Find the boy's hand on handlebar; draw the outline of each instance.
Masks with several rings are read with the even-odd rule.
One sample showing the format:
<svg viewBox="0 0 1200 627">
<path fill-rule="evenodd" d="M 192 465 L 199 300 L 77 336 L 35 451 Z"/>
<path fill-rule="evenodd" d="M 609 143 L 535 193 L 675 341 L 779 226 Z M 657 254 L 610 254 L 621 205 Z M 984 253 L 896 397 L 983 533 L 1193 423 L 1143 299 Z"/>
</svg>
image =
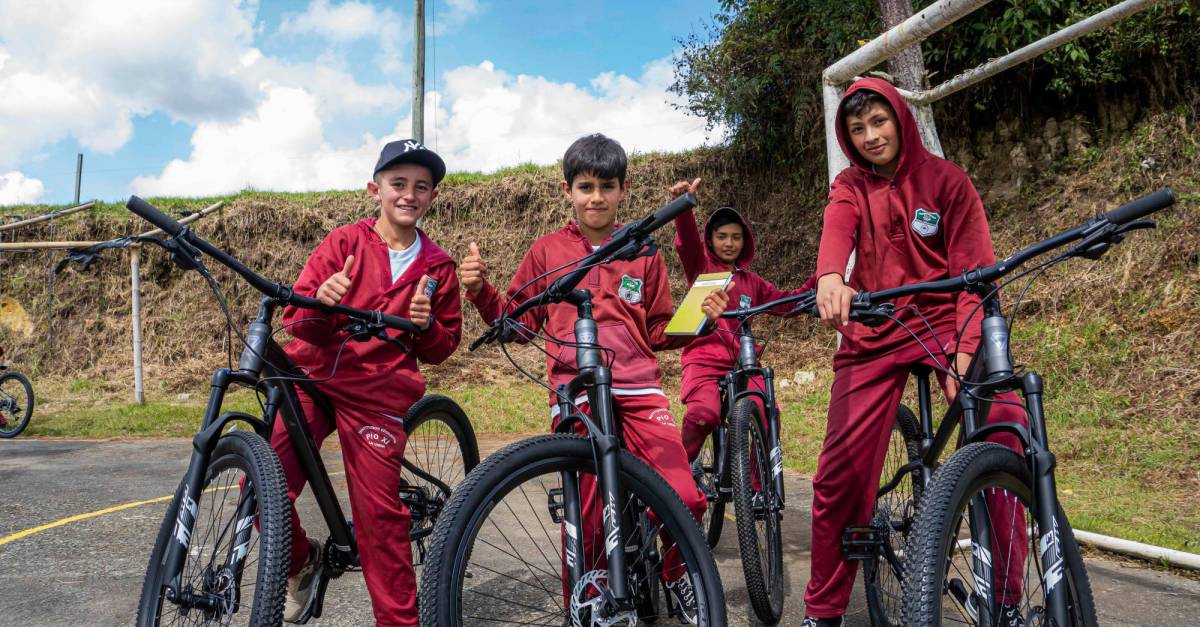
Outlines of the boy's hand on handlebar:
<svg viewBox="0 0 1200 627">
<path fill-rule="evenodd" d="M 431 324 L 432 320 L 431 309 L 431 302 L 430 297 L 426 295 L 426 287 L 429 279 L 428 275 L 422 277 L 410 302 L 409 312 L 408 316 L 411 321 L 422 330 L 427 330 Z"/>
<path fill-rule="evenodd" d="M 487 265 L 483 259 L 476 243 L 472 241 L 469 245 L 469 253 L 462 261 L 459 269 L 460 281 L 471 295 L 477 295 L 482 288 L 486 279 Z"/>
<path fill-rule="evenodd" d="M 330 277 L 317 289 L 316 298 L 323 304 L 329 306 L 338 305 L 352 285 L 351 279 L 349 275 L 354 259 L 354 255 L 349 255 L 345 260 L 343 269 Z"/>
<path fill-rule="evenodd" d="M 708 294 L 702 304 L 701 308 L 710 322 L 716 322 L 727 308 L 730 298 L 728 292 L 734 287 L 735 282 L 731 281 L 727 288 L 714 290 Z"/>
<path fill-rule="evenodd" d="M 820 316 L 820 320 L 835 330 L 849 322 L 852 300 L 857 292 L 845 284 L 841 274 L 831 273 L 818 278 L 816 293 L 816 303 Z"/>
<path fill-rule="evenodd" d="M 670 194 L 672 199 L 676 198 L 684 194 L 689 192 L 698 197 L 702 182 L 702 178 L 695 178 L 690 184 L 686 181 L 679 181 L 672 185 L 669 189 Z"/>
</svg>

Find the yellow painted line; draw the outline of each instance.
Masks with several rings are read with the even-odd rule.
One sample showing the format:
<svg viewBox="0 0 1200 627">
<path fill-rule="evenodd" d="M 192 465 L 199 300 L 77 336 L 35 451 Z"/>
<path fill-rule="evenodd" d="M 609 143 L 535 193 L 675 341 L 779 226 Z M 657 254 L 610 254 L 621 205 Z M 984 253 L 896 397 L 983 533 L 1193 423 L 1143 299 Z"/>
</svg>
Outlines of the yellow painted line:
<svg viewBox="0 0 1200 627">
<path fill-rule="evenodd" d="M 729 521 L 736 522 L 736 520 L 735 516 L 727 512 L 725 514 L 724 512 L 724 517 L 728 519 Z"/>
<path fill-rule="evenodd" d="M 123 504 L 87 513 L 70 516 L 62 519 L 20 531 L 0 538 L 0 546 L 29 536 L 37 533 L 66 525 L 72 523 L 144 505 L 168 501 L 175 496 L 171 495 L 151 499 Z M 232 489 L 233 485 L 225 488 L 211 488 L 205 491 L 206 493 L 222 489 Z M 344 472 L 328 473 L 332 476 L 344 474 Z"/>
</svg>

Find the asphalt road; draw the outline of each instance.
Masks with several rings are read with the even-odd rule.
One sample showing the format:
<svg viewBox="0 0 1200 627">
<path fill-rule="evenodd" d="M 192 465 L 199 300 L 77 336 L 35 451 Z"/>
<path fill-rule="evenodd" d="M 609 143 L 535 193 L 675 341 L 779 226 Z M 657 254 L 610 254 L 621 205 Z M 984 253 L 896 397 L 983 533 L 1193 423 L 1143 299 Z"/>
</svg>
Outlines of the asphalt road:
<svg viewBox="0 0 1200 627">
<path fill-rule="evenodd" d="M 148 555 L 167 504 L 163 499 L 172 493 L 185 468 L 190 449 L 189 440 L 85 441 L 19 439 L 0 442 L 0 626 L 131 625 Z M 1191 625 L 1200 617 L 1200 582 L 1100 559 L 1091 559 L 1087 563 L 1102 625 Z M 788 583 L 784 625 L 800 625 L 803 587 L 808 577 L 810 484 L 801 476 L 788 476 L 789 507 L 784 521 Z M 331 583 L 324 618 L 310 625 L 371 625 L 370 603 L 360 575 L 351 573 Z M 728 600 L 731 625 L 752 625 L 732 526 L 716 552 Z M 344 499 L 345 487 L 339 450 L 332 446 L 325 454 L 326 465 Z M 858 583 L 846 625 L 868 626 Z M 316 537 L 324 536 L 312 501 L 301 499 L 302 516 Z M 493 451 L 502 442 L 484 441 L 480 448 Z"/>
</svg>

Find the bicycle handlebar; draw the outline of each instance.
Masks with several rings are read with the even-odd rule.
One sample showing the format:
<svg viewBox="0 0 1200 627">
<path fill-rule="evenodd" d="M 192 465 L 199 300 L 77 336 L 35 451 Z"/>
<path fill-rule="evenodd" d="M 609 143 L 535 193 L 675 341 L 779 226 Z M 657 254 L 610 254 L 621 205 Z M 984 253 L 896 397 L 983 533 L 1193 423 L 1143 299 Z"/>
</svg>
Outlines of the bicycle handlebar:
<svg viewBox="0 0 1200 627">
<path fill-rule="evenodd" d="M 375 310 L 363 310 L 338 304 L 328 306 L 314 298 L 295 294 L 293 290 L 263 277 L 227 253 L 198 236 L 159 209 L 134 194 L 125 205 L 130 211 L 161 229 L 173 238 L 183 242 L 208 255 L 240 275 L 259 291 L 289 305 L 345 315 L 350 318 L 418 335 L 422 330 L 410 320 Z"/>
<path fill-rule="evenodd" d="M 1101 214 L 1086 223 L 1034 244 L 992 265 L 968 270 L 958 277 L 905 285 L 873 292 L 858 292 L 852 304 L 851 319 L 864 319 L 879 320 L 872 313 L 879 303 L 918 293 L 953 293 L 965 290 L 972 286 L 991 284 L 1010 273 L 1029 259 L 1076 240 L 1084 239 L 1094 244 L 1119 242 L 1118 238 L 1126 231 L 1120 227 L 1137 227 L 1133 221 L 1170 206 L 1176 202 L 1176 197 L 1170 188 L 1164 188 L 1125 204 L 1109 212 Z M 805 311 L 813 315 L 818 315 L 815 308 L 815 292 L 810 291 L 762 304 L 753 308 L 728 311 L 723 314 L 723 318 L 745 318 L 793 302 L 799 303 L 790 313 Z M 1072 254 L 1084 254 L 1088 250 L 1080 249 Z M 803 300 L 811 297 L 811 301 Z"/>
<path fill-rule="evenodd" d="M 683 212 L 698 205 L 695 195 L 689 192 L 681 195 L 644 218 L 625 225 L 613 233 L 611 240 L 577 262 L 577 268 L 553 281 L 544 291 L 527 299 L 510 312 L 502 315 L 494 321 L 488 331 L 471 344 L 470 351 L 499 337 L 498 329 L 504 326 L 506 320 L 514 320 L 537 306 L 562 302 L 583 279 L 593 266 L 621 259 L 634 258 L 652 242 L 651 234 Z"/>
</svg>

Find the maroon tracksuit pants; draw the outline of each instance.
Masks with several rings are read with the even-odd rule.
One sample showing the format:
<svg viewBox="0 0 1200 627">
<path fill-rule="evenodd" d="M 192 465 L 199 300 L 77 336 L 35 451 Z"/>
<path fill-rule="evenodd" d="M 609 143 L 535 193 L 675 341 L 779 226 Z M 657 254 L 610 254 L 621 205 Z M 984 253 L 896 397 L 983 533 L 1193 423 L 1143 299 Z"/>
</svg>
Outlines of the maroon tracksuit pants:
<svg viewBox="0 0 1200 627">
<path fill-rule="evenodd" d="M 399 499 L 401 464 L 407 440 L 402 419 L 408 408 L 398 409 L 394 417 L 343 402 L 337 405 L 335 418 L 325 415 L 306 393 L 299 391 L 301 405 L 309 427 L 318 446 L 337 428 L 342 451 L 358 551 L 375 618 L 379 626 L 396 627 L 417 627 L 416 585 L 409 539 L 410 512 Z M 290 576 L 295 575 L 305 563 L 310 546 L 294 505 L 306 482 L 301 466 L 288 438 L 282 420 L 276 420 L 271 442 L 282 463 L 291 503 L 292 545 Z"/>
<path fill-rule="evenodd" d="M 614 409 L 619 415 L 625 449 L 647 464 L 664 479 L 680 496 L 684 504 L 699 523 L 707 505 L 692 476 L 669 405 L 668 399 L 660 394 L 633 395 L 613 395 Z M 601 502 L 596 497 L 595 476 L 584 474 L 580 482 L 581 493 L 588 496 L 582 502 L 582 534 L 584 541 L 584 559 L 585 571 L 605 568 L 605 560 Z M 683 561 L 670 536 L 664 532 L 661 541 L 664 548 L 664 579 L 673 581 L 684 574 Z M 577 404 L 583 412 L 591 415 L 587 401 Z"/>
<path fill-rule="evenodd" d="M 866 526 L 870 521 L 884 458 L 903 391 L 912 367 L 922 363 L 934 365 L 933 359 L 916 341 L 898 350 L 867 361 L 842 365 L 835 372 L 828 415 L 827 431 L 813 482 L 811 577 L 805 592 L 806 614 L 818 618 L 843 616 L 850 600 L 858 562 L 845 560 L 841 547 L 842 530 L 848 526 Z M 1028 545 L 1023 522 L 1013 525 L 1012 520 L 1025 521 L 1023 507 L 996 495 L 987 499 L 997 535 L 993 549 L 994 589 L 998 591 L 1001 603 L 1016 603 L 1020 598 L 1021 577 Z M 991 406 L 988 422 L 1014 422 L 1027 425 L 1023 410 L 1015 406 L 996 402 Z M 1004 432 L 988 439 L 1021 452 L 1018 438 Z M 1019 399 L 1014 393 L 1007 393 L 996 398 L 1018 403 Z M 941 337 L 944 346 L 954 345 L 952 333 Z M 931 338 L 923 338 L 928 346 L 935 346 Z M 1002 536 L 1016 527 L 1020 528 L 1010 536 Z M 945 378 L 939 371 L 939 380 L 945 387 Z"/>
</svg>

